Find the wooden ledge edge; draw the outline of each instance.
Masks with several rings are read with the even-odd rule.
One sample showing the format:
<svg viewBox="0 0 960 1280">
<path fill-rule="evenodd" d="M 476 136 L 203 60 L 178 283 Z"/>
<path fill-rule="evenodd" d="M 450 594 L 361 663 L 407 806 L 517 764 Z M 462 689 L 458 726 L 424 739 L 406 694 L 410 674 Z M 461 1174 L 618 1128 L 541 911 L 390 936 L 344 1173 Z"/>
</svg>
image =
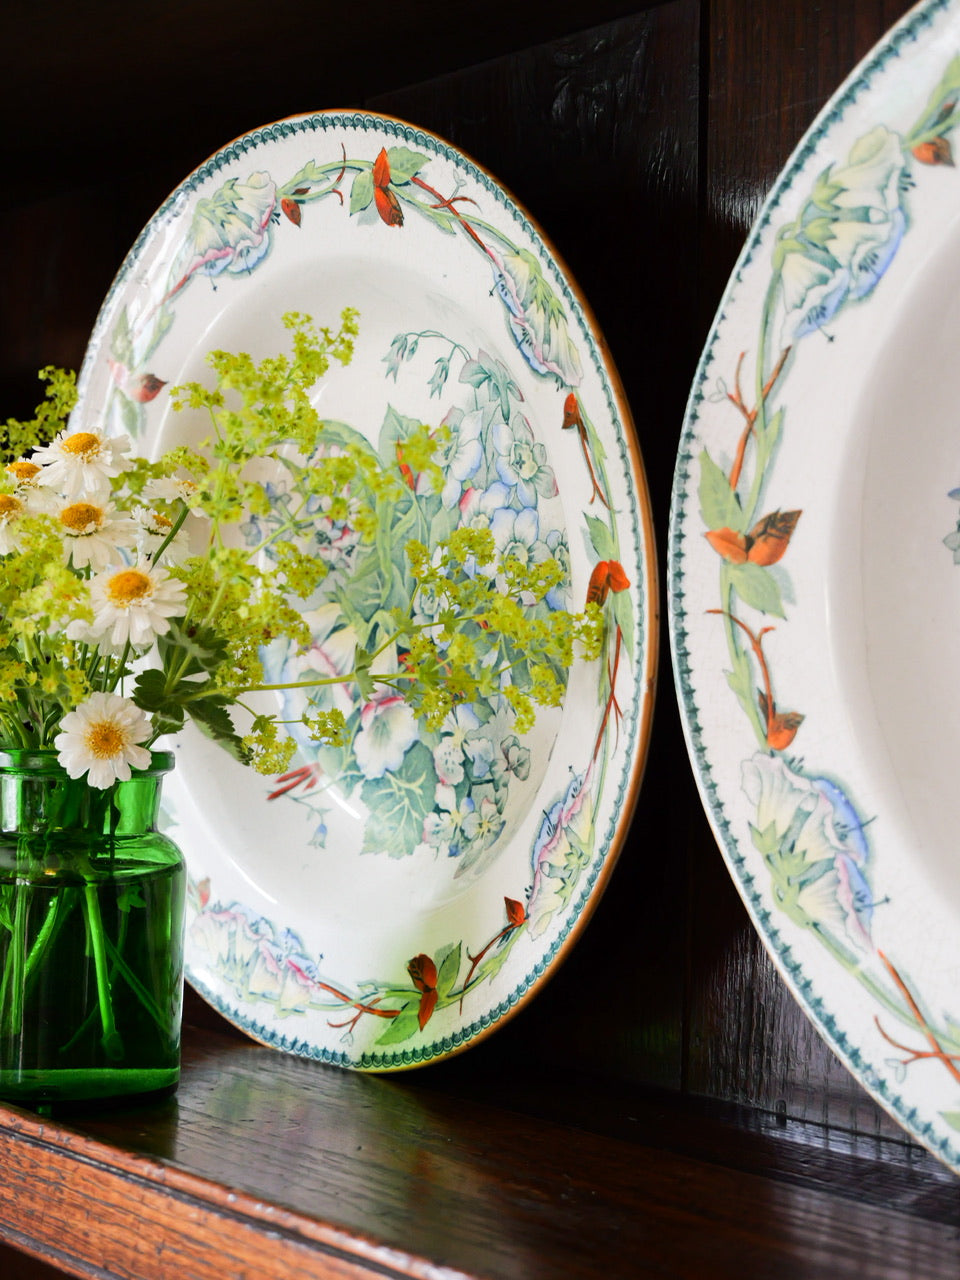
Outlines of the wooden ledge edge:
<svg viewBox="0 0 960 1280">
<path fill-rule="evenodd" d="M 5 1174 L 0 1186 L 0 1237 L 20 1249 L 92 1278 L 149 1274 L 151 1280 L 181 1280 L 185 1273 L 195 1280 L 222 1280 L 234 1250 L 248 1280 L 360 1280 L 374 1276 L 400 1280 L 473 1280 L 465 1272 L 389 1247 L 369 1237 L 303 1214 L 169 1164 L 112 1147 L 54 1122 L 14 1108 L 0 1105 L 0 1162 Z M 149 1271 L 136 1269 L 149 1259 Z"/>
</svg>

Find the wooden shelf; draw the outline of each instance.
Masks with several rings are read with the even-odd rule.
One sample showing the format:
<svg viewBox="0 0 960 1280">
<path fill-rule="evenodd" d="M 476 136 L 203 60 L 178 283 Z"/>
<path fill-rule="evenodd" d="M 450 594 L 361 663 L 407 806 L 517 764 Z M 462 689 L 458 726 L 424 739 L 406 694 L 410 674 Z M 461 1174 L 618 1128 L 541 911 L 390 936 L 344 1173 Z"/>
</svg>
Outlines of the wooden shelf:
<svg viewBox="0 0 960 1280">
<path fill-rule="evenodd" d="M 0 1110 L 0 1237 L 74 1275 L 172 1280 L 240 1277 L 246 1280 L 356 1280 L 378 1277 L 592 1280 L 596 1277 L 860 1277 L 955 1277 L 960 1259 L 960 1209 L 954 1177 L 922 1151 L 883 1139 L 851 1141 L 808 1124 L 784 1123 L 755 1111 L 657 1094 L 616 1093 L 589 1080 L 518 1081 L 504 1085 L 454 1060 L 420 1073 L 373 1077 L 340 1071 L 254 1045 L 232 1031 L 187 1026 L 183 1081 L 175 1100 L 103 1114 L 41 1118 L 16 1109 Z M 565 1124 L 531 1112 L 563 1114 L 563 1098 L 570 1118 Z"/>
</svg>

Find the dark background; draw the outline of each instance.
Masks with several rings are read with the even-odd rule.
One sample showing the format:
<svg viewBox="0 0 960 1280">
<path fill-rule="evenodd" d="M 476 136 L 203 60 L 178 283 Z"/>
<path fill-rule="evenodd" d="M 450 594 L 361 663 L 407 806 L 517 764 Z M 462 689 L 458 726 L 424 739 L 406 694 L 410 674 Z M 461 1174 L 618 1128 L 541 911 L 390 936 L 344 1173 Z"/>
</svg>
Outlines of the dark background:
<svg viewBox="0 0 960 1280">
<path fill-rule="evenodd" d="M 903 0 L 675 0 L 646 4 L 631 0 L 339 4 L 210 0 L 30 4 L 6 0 L 0 43 L 0 416 L 29 414 L 38 398 L 37 368 L 50 362 L 78 367 L 102 300 L 124 256 L 156 208 L 187 173 L 238 134 L 282 117 L 323 108 L 357 107 L 388 113 L 438 133 L 475 158 L 526 206 L 551 238 L 592 307 L 623 379 L 648 473 L 663 567 L 674 460 L 688 391 L 719 296 L 761 199 L 812 118 L 855 63 L 907 7 Z M 652 1088 L 734 1102 L 860 1136 L 908 1141 L 841 1068 L 790 998 L 753 933 L 703 816 L 681 734 L 664 627 L 657 707 L 645 783 L 627 842 L 604 897 L 579 944 L 542 992 L 501 1030 L 456 1059 L 422 1069 L 419 1084 L 495 1096 L 505 1080 L 547 1081 L 572 1073 L 595 1080 L 598 1093 Z"/>
</svg>

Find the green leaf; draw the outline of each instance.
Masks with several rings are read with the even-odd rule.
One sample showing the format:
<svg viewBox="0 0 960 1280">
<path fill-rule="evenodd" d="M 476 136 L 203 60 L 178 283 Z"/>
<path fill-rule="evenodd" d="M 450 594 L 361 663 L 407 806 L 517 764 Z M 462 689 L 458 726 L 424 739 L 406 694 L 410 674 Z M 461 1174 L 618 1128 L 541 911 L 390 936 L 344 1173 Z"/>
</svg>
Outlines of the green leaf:
<svg viewBox="0 0 960 1280">
<path fill-rule="evenodd" d="M 729 566 L 729 579 L 734 589 L 746 605 L 760 612 L 782 618 L 785 617 L 780 589 L 775 577 L 763 566 L 748 561 L 741 564 Z"/>
<path fill-rule="evenodd" d="M 135 704 L 145 711 L 150 712 L 156 710 L 170 700 L 166 692 L 166 676 L 164 672 L 156 669 L 150 669 L 139 674 L 136 679 L 133 694 L 133 700 Z"/>
<path fill-rule="evenodd" d="M 429 160 L 428 156 L 412 151 L 405 147 L 394 147 L 387 150 L 387 159 L 389 164 L 391 185 L 402 185 L 408 183 L 423 167 Z"/>
<path fill-rule="evenodd" d="M 611 528 L 604 520 L 586 513 L 586 521 L 590 540 L 599 560 L 608 560 L 618 558 L 618 551 Z"/>
<path fill-rule="evenodd" d="M 459 973 L 461 962 L 461 943 L 457 942 L 437 955 L 438 965 L 438 975 L 436 984 L 439 999 L 443 999 L 451 993 Z"/>
<path fill-rule="evenodd" d="M 198 700 L 190 703 L 187 709 L 191 718 L 204 735 L 218 742 L 239 760 L 246 762 L 247 753 L 226 709 L 222 697 L 211 696 L 210 698 Z"/>
<path fill-rule="evenodd" d="M 404 1005 L 400 1013 L 389 1022 L 387 1029 L 375 1042 L 379 1045 L 385 1045 L 397 1043 L 407 1039 L 419 1032 L 419 1000 Z"/>
<path fill-rule="evenodd" d="M 350 215 L 358 213 L 367 208 L 373 200 L 374 190 L 372 171 L 364 170 L 357 174 L 351 187 L 350 202 Z"/>
<path fill-rule="evenodd" d="M 367 779 L 361 790 L 361 798 L 370 811 L 362 852 L 386 853 L 392 857 L 408 856 L 422 840 L 424 819 L 433 807 L 436 778 L 431 751 L 421 742 L 415 742 L 405 754 L 400 769 L 377 779 Z"/>
<path fill-rule="evenodd" d="M 737 532 L 745 532 L 745 520 L 737 495 L 731 488 L 728 478 L 704 448 L 700 455 L 700 479 L 698 489 L 701 515 L 705 525 L 710 530 L 729 528 Z"/>
<path fill-rule="evenodd" d="M 954 1129 L 960 1130 L 960 1111 L 952 1111 L 948 1112 L 940 1112 L 942 1119 Z"/>
</svg>

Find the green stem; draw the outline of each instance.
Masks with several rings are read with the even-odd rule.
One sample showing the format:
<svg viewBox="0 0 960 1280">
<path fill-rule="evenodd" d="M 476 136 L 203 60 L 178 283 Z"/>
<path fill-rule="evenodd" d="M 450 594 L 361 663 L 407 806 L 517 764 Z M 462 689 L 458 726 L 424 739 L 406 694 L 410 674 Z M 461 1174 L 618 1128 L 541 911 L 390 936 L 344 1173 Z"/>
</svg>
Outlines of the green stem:
<svg viewBox="0 0 960 1280">
<path fill-rule="evenodd" d="M 88 931 L 94 959 L 100 1017 L 103 1032 L 102 1043 L 107 1056 L 115 1060 L 119 1059 L 123 1054 L 122 1042 L 115 1024 L 107 960 L 105 933 L 95 884 L 88 880 L 84 889 L 84 899 Z"/>
</svg>

